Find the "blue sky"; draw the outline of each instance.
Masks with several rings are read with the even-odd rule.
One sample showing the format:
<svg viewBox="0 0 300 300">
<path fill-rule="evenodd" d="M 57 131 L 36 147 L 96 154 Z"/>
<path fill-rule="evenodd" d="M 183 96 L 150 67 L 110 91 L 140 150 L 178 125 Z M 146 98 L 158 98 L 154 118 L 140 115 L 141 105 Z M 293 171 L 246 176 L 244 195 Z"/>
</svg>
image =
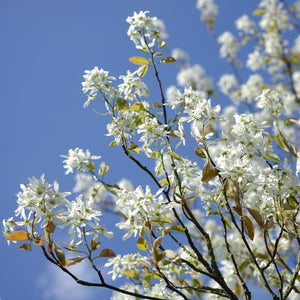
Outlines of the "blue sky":
<svg viewBox="0 0 300 300">
<path fill-rule="evenodd" d="M 0 30 L 1 44 L 0 67 L 0 96 L 1 102 L 0 133 L 2 141 L 0 151 L 2 162 L 0 170 L 1 204 L 0 219 L 11 217 L 17 206 L 15 194 L 19 191 L 19 183 L 27 183 L 27 177 L 38 177 L 45 172 L 48 183 L 58 179 L 61 191 L 68 191 L 73 188 L 73 175 L 65 176 L 60 155 L 66 154 L 69 148 L 81 147 L 101 156 L 106 163 L 112 167 L 108 177 L 113 181 L 117 181 L 126 176 L 130 177 L 135 185 L 145 184 L 143 176 L 124 158 L 120 149 L 107 147 L 110 140 L 106 135 L 105 122 L 89 108 L 83 109 L 85 97 L 81 91 L 81 83 L 84 70 L 98 66 L 108 71 L 116 77 L 136 68 L 127 59 L 139 54 L 126 34 L 128 26 L 125 19 L 135 11 L 149 10 L 152 16 L 156 16 L 164 20 L 169 37 L 167 42 L 169 51 L 177 46 L 190 53 L 191 63 L 199 63 L 205 68 L 208 75 L 215 78 L 215 83 L 219 75 L 230 70 L 225 62 L 219 60 L 217 45 L 199 19 L 199 13 L 195 7 L 196 1 L 176 0 L 112 0 L 108 1 L 94 0 L 27 0 L 1 0 L 0 5 Z M 70 298 L 74 300 L 87 299 L 108 299 L 111 293 L 78 286 L 51 266 L 43 257 L 38 248 L 31 252 L 20 251 L 16 245 L 7 246 L 6 241 L 1 237 L 0 242 L 0 296 L 2 300 L 23 299 L 47 299 L 60 300 Z M 221 1 L 221 14 L 216 32 L 219 33 L 232 28 L 233 21 L 242 14 L 254 8 L 258 1 L 243 1 L 243 7 L 240 0 Z M 161 74 L 164 87 L 175 83 L 176 66 L 162 66 Z M 116 239 L 112 244 L 125 251 L 127 246 Z M 80 267 L 78 273 L 89 277 L 85 264 Z M 145 79 L 151 83 L 150 72 Z M 112 226 L 107 217 L 107 227 Z"/>
</svg>

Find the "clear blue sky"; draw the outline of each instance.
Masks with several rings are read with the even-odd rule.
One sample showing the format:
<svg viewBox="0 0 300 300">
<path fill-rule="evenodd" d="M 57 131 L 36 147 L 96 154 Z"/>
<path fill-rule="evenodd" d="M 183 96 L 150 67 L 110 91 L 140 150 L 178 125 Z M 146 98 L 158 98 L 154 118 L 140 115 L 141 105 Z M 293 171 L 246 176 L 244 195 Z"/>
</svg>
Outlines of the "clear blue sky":
<svg viewBox="0 0 300 300">
<path fill-rule="evenodd" d="M 220 62 L 216 43 L 199 19 L 199 12 L 195 7 L 196 1 L 178 0 L 110 0 L 106 1 L 96 0 L 1 0 L 0 5 L 0 32 L 1 44 L 0 67 L 0 90 L 1 108 L 0 112 L 1 158 L 0 178 L 1 200 L 0 220 L 12 216 L 17 206 L 15 194 L 19 191 L 19 183 L 27 183 L 27 178 L 45 173 L 47 181 L 59 180 L 61 191 L 71 190 L 73 185 L 73 177 L 64 175 L 61 154 L 66 154 L 69 148 L 81 147 L 101 156 L 111 168 L 110 175 L 111 181 L 116 181 L 129 174 L 136 185 L 143 183 L 139 173 L 124 158 L 120 149 L 107 147 L 110 139 L 105 136 L 106 131 L 104 120 L 94 114 L 90 108 L 82 109 L 85 98 L 81 91 L 81 83 L 84 70 L 99 66 L 117 77 L 135 68 L 127 59 L 139 54 L 126 34 L 127 28 L 126 17 L 132 15 L 133 11 L 149 10 L 152 16 L 156 16 L 164 20 L 169 37 L 167 42 L 169 50 L 178 47 L 189 52 L 192 63 L 199 63 L 205 68 L 208 75 L 215 78 L 215 83 L 221 73 L 230 70 L 225 62 Z M 110 292 L 106 292 L 88 288 L 80 288 L 66 278 L 64 274 L 55 271 L 36 248 L 31 252 L 20 251 L 16 245 L 7 246 L 6 240 L 0 238 L 0 296 L 2 300 L 26 299 L 35 300 L 47 299 L 60 300 L 71 298 L 75 300 L 94 299 L 109 299 Z M 221 6 L 217 34 L 232 28 L 233 22 L 237 17 L 253 8 L 258 1 L 220 0 Z M 175 83 L 176 70 L 174 66 L 162 66 L 166 69 L 161 71 L 164 87 Z M 125 244 L 117 240 L 110 242 L 122 251 L 126 251 Z M 81 269 L 82 276 L 87 276 L 85 269 Z M 145 80 L 151 76 L 150 71 Z"/>
</svg>

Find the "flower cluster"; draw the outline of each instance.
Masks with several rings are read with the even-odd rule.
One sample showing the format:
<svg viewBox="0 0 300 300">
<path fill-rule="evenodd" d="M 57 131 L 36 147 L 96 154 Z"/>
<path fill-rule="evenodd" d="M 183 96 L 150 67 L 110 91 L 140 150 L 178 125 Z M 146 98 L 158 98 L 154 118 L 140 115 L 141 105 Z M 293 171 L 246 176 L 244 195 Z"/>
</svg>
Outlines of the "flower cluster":
<svg viewBox="0 0 300 300">
<path fill-rule="evenodd" d="M 112 82 L 116 79 L 112 76 L 108 76 L 109 72 L 105 71 L 102 69 L 99 70 L 98 67 L 94 67 L 94 69 L 85 71 L 86 74 L 83 77 L 85 81 L 83 82 L 82 83 L 82 90 L 84 93 L 88 93 L 88 98 L 84 105 L 85 108 L 89 105 L 91 101 L 97 99 L 97 94 L 100 92 L 103 97 L 107 97 L 109 101 L 117 96 L 118 96 L 119 92 L 111 86 Z"/>
<path fill-rule="evenodd" d="M 125 218 L 121 223 L 116 224 L 120 229 L 124 229 L 126 232 L 122 239 L 126 239 L 133 235 L 136 236 L 145 226 L 149 226 L 151 224 L 156 228 L 163 228 L 165 223 L 171 222 L 173 218 L 172 213 L 172 209 L 176 203 L 166 203 L 162 194 L 162 190 L 159 190 L 156 194 L 152 194 L 149 186 L 146 186 L 145 192 L 143 191 L 141 186 L 132 191 L 121 189 L 118 193 L 118 197 L 116 201 L 116 208 Z"/>
<path fill-rule="evenodd" d="M 73 173 L 73 169 L 76 168 L 77 172 L 84 172 L 88 171 L 93 172 L 94 170 L 94 165 L 92 161 L 92 160 L 96 160 L 101 158 L 101 156 L 99 156 L 91 155 L 89 150 L 84 151 L 78 147 L 73 150 L 74 149 L 69 149 L 68 154 L 69 155 L 62 155 L 62 157 L 67 158 L 62 162 L 64 163 L 64 167 L 66 170 L 65 174 Z"/>
<path fill-rule="evenodd" d="M 3 221 L 5 236 L 18 229 L 22 229 L 28 232 L 30 239 L 36 239 L 40 234 L 37 226 L 40 222 L 40 227 L 44 230 L 52 233 L 55 229 L 49 230 L 48 226 L 57 226 L 63 228 L 69 226 L 70 245 L 74 244 L 76 238 L 82 239 L 82 231 L 84 227 L 87 234 L 92 234 L 95 239 L 101 234 L 105 234 L 107 237 L 111 237 L 112 233 L 105 230 L 100 224 L 101 211 L 94 208 L 94 200 L 92 197 L 84 202 L 81 194 L 75 200 L 70 201 L 66 198 L 72 193 L 68 192 L 61 193 L 57 182 L 55 180 L 52 185 L 45 181 L 44 174 L 38 179 L 34 177 L 29 179 L 29 185 L 21 185 L 21 190 L 17 195 L 18 208 L 16 209 L 15 214 L 20 220 L 16 221 L 12 218 Z"/>
<path fill-rule="evenodd" d="M 146 16 L 149 11 L 141 11 L 138 13 L 134 12 L 133 16 L 127 18 L 126 20 L 130 25 L 127 33 L 130 38 L 134 43 L 137 49 L 147 52 L 149 51 L 148 47 L 153 48 L 157 46 L 162 46 L 163 40 L 167 38 L 167 36 L 163 22 L 155 17 Z"/>
</svg>

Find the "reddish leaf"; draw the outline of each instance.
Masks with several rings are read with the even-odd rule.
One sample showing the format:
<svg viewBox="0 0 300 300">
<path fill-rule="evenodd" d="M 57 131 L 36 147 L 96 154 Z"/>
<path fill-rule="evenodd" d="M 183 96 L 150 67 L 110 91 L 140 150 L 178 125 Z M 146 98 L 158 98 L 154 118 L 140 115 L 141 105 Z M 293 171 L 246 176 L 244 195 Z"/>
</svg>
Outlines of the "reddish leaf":
<svg viewBox="0 0 300 300">
<path fill-rule="evenodd" d="M 49 221 L 45 228 L 45 231 L 49 233 L 53 233 L 55 229 L 56 225 L 51 221 Z"/>
<path fill-rule="evenodd" d="M 67 259 L 66 258 L 65 266 L 69 266 L 77 264 L 81 262 L 84 258 L 82 257 L 75 257 L 77 258 Z"/>
<path fill-rule="evenodd" d="M 105 248 L 107 249 L 104 249 L 100 252 L 99 257 L 116 257 L 116 255 L 111 249 Z"/>
<path fill-rule="evenodd" d="M 102 242 L 97 242 L 94 240 L 92 240 L 91 243 L 91 250 L 94 251 L 98 249 L 100 247 L 101 243 Z"/>
<path fill-rule="evenodd" d="M 207 183 L 218 175 L 218 172 L 216 168 L 212 168 L 209 160 L 207 160 L 203 168 L 201 181 Z"/>
<path fill-rule="evenodd" d="M 36 237 L 33 242 L 34 244 L 38 246 L 42 246 L 43 244 L 43 239 L 39 237 Z"/>
<path fill-rule="evenodd" d="M 20 241 L 29 240 L 30 238 L 28 232 L 22 231 L 14 231 L 16 232 L 12 232 L 9 236 L 5 237 L 7 240 L 12 241 Z"/>
<path fill-rule="evenodd" d="M 59 247 L 56 243 L 54 243 L 54 247 L 55 253 L 58 259 L 63 266 L 66 264 L 65 254 L 64 253 L 63 249 Z"/>
<path fill-rule="evenodd" d="M 242 216 L 243 214 L 242 207 L 240 206 L 233 206 L 233 208 L 239 216 Z"/>
<path fill-rule="evenodd" d="M 244 215 L 243 217 L 242 215 L 242 219 L 241 219 L 243 223 L 244 229 L 246 233 L 251 240 L 255 239 L 254 238 L 255 231 L 254 228 L 252 221 L 248 217 Z"/>
<path fill-rule="evenodd" d="M 18 248 L 21 250 L 32 251 L 31 243 L 25 243 Z"/>
<path fill-rule="evenodd" d="M 250 208 L 246 207 L 246 208 L 251 215 L 255 220 L 261 229 L 263 229 L 264 225 L 264 223 L 263 219 L 261 215 L 257 210 Z"/>
</svg>

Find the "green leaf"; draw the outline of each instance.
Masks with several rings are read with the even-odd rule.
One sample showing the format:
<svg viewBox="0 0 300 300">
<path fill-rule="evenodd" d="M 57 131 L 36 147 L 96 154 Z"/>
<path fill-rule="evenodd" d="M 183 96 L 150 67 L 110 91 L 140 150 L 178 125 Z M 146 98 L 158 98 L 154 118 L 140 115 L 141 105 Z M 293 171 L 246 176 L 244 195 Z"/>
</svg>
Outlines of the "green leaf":
<svg viewBox="0 0 300 300">
<path fill-rule="evenodd" d="M 144 108 L 143 104 L 139 102 L 140 103 L 134 103 L 130 108 L 131 112 L 132 111 L 138 112 L 144 110 Z"/>
<path fill-rule="evenodd" d="M 164 56 L 164 54 L 159 52 L 158 52 L 154 54 L 154 57 L 160 57 Z"/>
<path fill-rule="evenodd" d="M 141 237 L 139 237 L 137 241 L 137 246 L 140 250 L 147 251 L 149 250 L 147 243 L 145 239 Z"/>
<path fill-rule="evenodd" d="M 232 229 L 232 226 L 230 221 L 227 217 L 223 217 L 223 219 L 226 225 L 229 229 Z"/>
<path fill-rule="evenodd" d="M 294 209 L 297 208 L 298 202 L 294 195 L 290 194 L 288 198 L 287 197 L 287 202 L 290 206 L 294 208 Z"/>
<path fill-rule="evenodd" d="M 254 239 L 255 229 L 254 231 L 254 226 L 251 220 L 247 216 L 243 215 L 241 218 L 242 224 L 243 222 L 244 229 L 249 238 L 252 240 Z"/>
<path fill-rule="evenodd" d="M 156 249 L 154 249 L 153 253 L 153 257 L 156 262 L 160 262 L 165 256 L 165 252 L 164 251 L 160 252 Z"/>
<path fill-rule="evenodd" d="M 269 159 L 270 160 L 275 162 L 280 163 L 281 161 L 280 157 L 274 153 L 268 152 L 266 152 L 265 158 Z"/>
<path fill-rule="evenodd" d="M 279 147 L 283 149 L 284 151 L 289 152 L 290 152 L 289 145 L 289 144 L 286 138 L 280 133 L 275 136 L 275 139 Z"/>
<path fill-rule="evenodd" d="M 142 283 L 143 287 L 147 289 L 151 287 L 151 282 L 153 278 L 153 274 L 148 273 L 143 276 L 143 280 Z"/>
<path fill-rule="evenodd" d="M 169 184 L 168 180 L 165 178 L 162 179 L 158 182 L 163 186 L 168 186 Z"/>
<path fill-rule="evenodd" d="M 245 36 L 241 42 L 242 45 L 246 45 L 250 39 L 249 35 L 248 37 L 247 35 L 246 38 Z"/>
<path fill-rule="evenodd" d="M 154 152 L 151 152 L 150 157 L 155 158 L 155 159 L 159 158 L 159 156 L 157 152 L 156 151 L 152 151 Z"/>
<path fill-rule="evenodd" d="M 122 98 L 118 98 L 117 101 L 117 106 L 116 104 L 117 109 L 121 112 L 123 112 L 129 109 L 129 102 L 126 100 Z"/>
<path fill-rule="evenodd" d="M 139 67 L 137 71 L 138 76 L 143 77 L 145 76 L 148 70 L 148 65 L 143 65 Z"/>
<path fill-rule="evenodd" d="M 176 59 L 170 56 L 166 57 L 165 57 L 159 62 L 165 64 L 175 63 L 176 61 Z"/>
<path fill-rule="evenodd" d="M 7 239 L 5 240 L 14 241 L 20 241 L 29 240 L 30 238 L 28 232 L 22 231 L 15 231 L 10 234 L 11 235 L 4 237 Z"/>
<path fill-rule="evenodd" d="M 59 247 L 56 243 L 54 243 L 54 247 L 55 253 L 58 259 L 63 266 L 65 266 L 66 262 L 65 255 L 63 249 Z"/>
<path fill-rule="evenodd" d="M 147 227 L 146 229 L 146 225 L 145 227 L 144 225 L 140 231 L 140 235 L 143 236 L 145 235 Z"/>
<path fill-rule="evenodd" d="M 161 41 L 159 47 L 161 49 L 168 47 L 166 46 L 168 45 L 164 42 L 166 41 Z"/>
<path fill-rule="evenodd" d="M 109 170 L 109 166 L 106 165 L 105 162 L 101 162 L 101 164 L 100 164 L 98 173 L 100 177 L 101 176 L 104 175 Z"/>
<path fill-rule="evenodd" d="M 131 278 L 133 278 L 137 280 L 139 279 L 139 274 L 137 272 L 133 271 L 126 271 L 123 273 L 126 277 Z"/>
<path fill-rule="evenodd" d="M 202 158 L 206 158 L 206 155 L 205 154 L 200 147 L 196 147 L 194 150 L 196 155 Z"/>
<path fill-rule="evenodd" d="M 180 225 L 173 225 L 173 227 L 172 225 L 170 229 L 173 230 L 180 232 L 184 232 L 186 230 Z"/>
<path fill-rule="evenodd" d="M 297 124 L 298 120 L 295 118 L 288 118 L 284 120 L 281 122 L 281 126 L 282 125 L 285 127 L 287 127 Z"/>
<path fill-rule="evenodd" d="M 207 183 L 218 175 L 218 172 L 216 168 L 212 168 L 209 160 L 207 160 L 203 168 L 201 181 Z"/>
<path fill-rule="evenodd" d="M 162 105 L 158 102 L 154 102 L 152 106 L 152 107 L 157 109 L 162 108 Z"/>
<path fill-rule="evenodd" d="M 153 243 L 153 248 L 156 249 L 159 247 L 163 238 L 164 237 L 158 237 L 158 239 L 157 237 Z"/>
<path fill-rule="evenodd" d="M 128 149 L 129 150 L 137 154 L 139 154 L 139 152 L 138 145 L 134 144 L 136 143 L 130 142 L 130 146 L 129 144 Z"/>
<path fill-rule="evenodd" d="M 148 65 L 149 63 L 149 61 L 143 57 L 140 57 L 137 56 L 129 58 L 129 61 L 135 64 L 140 65 Z"/>
<path fill-rule="evenodd" d="M 106 248 L 104 249 L 100 252 L 99 257 L 110 257 L 108 258 L 112 257 L 116 257 L 116 254 L 110 249 Z"/>
<path fill-rule="evenodd" d="M 261 9 L 257 9 L 253 12 L 253 16 L 261 16 L 265 14 L 265 10 Z"/>
<path fill-rule="evenodd" d="M 169 151 L 168 154 L 174 158 L 180 161 L 183 161 L 183 159 L 176 153 L 172 151 Z"/>
<path fill-rule="evenodd" d="M 299 65 L 297 64 L 299 64 L 299 60 L 297 56 L 297 55 L 294 54 L 296 53 L 292 53 L 291 58 L 290 62 L 291 60 L 291 64 Z"/>
<path fill-rule="evenodd" d="M 121 144 L 121 142 L 112 141 L 111 143 L 110 141 L 109 147 L 116 146 Z"/>
</svg>

